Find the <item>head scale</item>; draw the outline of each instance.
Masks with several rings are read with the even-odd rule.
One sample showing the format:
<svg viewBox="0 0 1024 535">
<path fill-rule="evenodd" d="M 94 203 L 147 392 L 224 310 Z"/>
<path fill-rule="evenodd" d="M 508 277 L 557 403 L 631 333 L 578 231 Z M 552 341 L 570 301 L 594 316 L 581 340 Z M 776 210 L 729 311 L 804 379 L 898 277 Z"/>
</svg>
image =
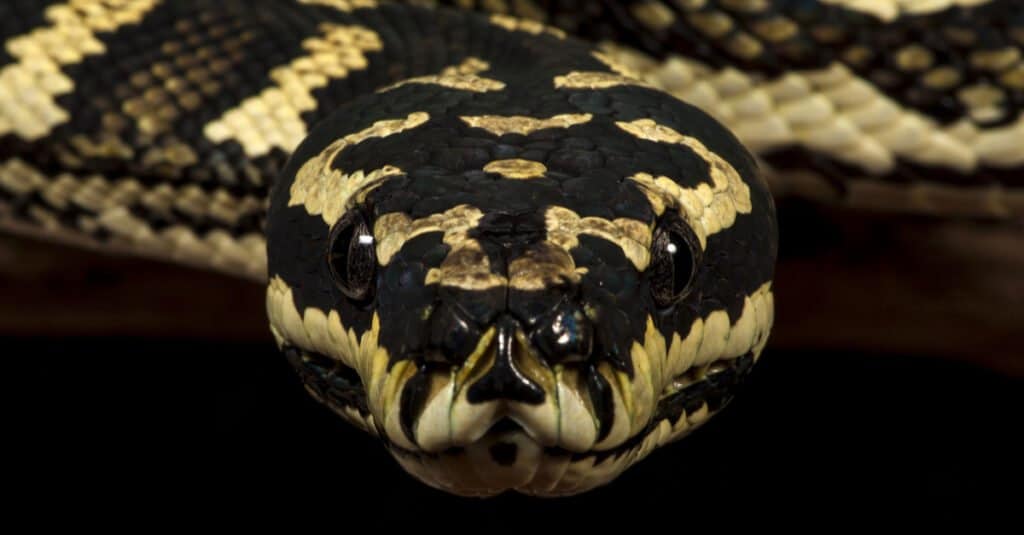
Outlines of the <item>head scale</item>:
<svg viewBox="0 0 1024 535">
<path fill-rule="evenodd" d="M 445 108 L 391 106 L 384 111 L 353 113 L 366 105 L 357 101 L 318 127 L 296 153 L 273 193 L 268 230 L 270 281 L 267 302 L 273 333 L 311 391 L 345 418 L 379 435 L 403 467 L 429 484 L 460 494 L 489 495 L 509 489 L 547 495 L 576 493 L 607 482 L 655 448 L 689 432 L 724 404 L 763 348 L 772 322 L 771 282 L 776 244 L 773 204 L 749 155 L 729 133 L 701 111 L 646 89 L 632 99 L 658 99 L 656 116 L 633 116 L 609 106 L 589 110 L 584 99 L 566 113 L 510 117 L 475 114 L 470 102 L 445 103 Z"/>
</svg>

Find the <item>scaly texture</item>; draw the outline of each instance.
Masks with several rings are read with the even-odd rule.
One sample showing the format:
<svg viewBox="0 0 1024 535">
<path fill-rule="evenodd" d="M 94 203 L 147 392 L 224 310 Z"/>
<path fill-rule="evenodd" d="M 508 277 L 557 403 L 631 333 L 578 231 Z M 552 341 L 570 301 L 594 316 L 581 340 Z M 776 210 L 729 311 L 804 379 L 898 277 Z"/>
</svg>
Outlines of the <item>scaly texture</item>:
<svg viewBox="0 0 1024 535">
<path fill-rule="evenodd" d="M 488 16 L 359 0 L 11 0 L 0 11 L 0 223 L 5 229 L 211 267 L 268 282 L 266 305 L 273 335 L 311 393 L 347 420 L 379 436 L 405 469 L 431 485 L 463 495 L 491 495 L 510 489 L 541 495 L 572 494 L 606 483 L 654 449 L 688 433 L 725 405 L 763 350 L 773 321 L 772 282 L 776 244 L 774 205 L 753 158 L 727 129 L 701 110 L 657 89 L 661 87 L 697 103 L 735 128 L 777 172 L 805 172 L 837 184 L 846 198 L 857 198 L 862 183 L 894 184 L 911 170 L 940 169 L 932 182 L 945 189 L 917 204 L 938 209 L 936 200 L 969 190 L 966 213 L 1007 216 L 1018 212 L 1018 194 L 1000 190 L 990 206 L 971 196 L 982 186 L 1014 187 L 1014 181 L 996 173 L 1019 168 L 1020 41 L 1013 7 L 999 0 L 950 10 L 896 2 L 803 2 L 798 10 L 785 1 L 608 2 L 575 15 L 561 2 L 487 2 Z M 509 17 L 509 9 L 569 27 L 608 12 L 594 32 L 632 42 L 662 56 L 692 52 L 693 58 L 653 62 L 619 48 L 594 49 L 541 22 Z M 890 60 L 864 47 L 869 34 L 894 44 Z M 1010 22 L 981 41 L 979 25 L 997 15 Z"/>
<path fill-rule="evenodd" d="M 567 31 L 605 42 L 601 58 L 619 71 L 640 76 L 645 82 L 704 109 L 728 126 L 761 158 L 776 197 L 794 196 L 882 211 L 993 219 L 1024 218 L 1023 163 L 1020 149 L 1024 136 L 1024 6 L 1011 0 L 830 0 L 825 2 L 705 0 L 675 2 L 654 0 L 598 1 L 581 10 L 574 2 L 561 0 L 499 1 L 460 0 L 446 3 L 532 18 L 560 26 Z"/>
</svg>

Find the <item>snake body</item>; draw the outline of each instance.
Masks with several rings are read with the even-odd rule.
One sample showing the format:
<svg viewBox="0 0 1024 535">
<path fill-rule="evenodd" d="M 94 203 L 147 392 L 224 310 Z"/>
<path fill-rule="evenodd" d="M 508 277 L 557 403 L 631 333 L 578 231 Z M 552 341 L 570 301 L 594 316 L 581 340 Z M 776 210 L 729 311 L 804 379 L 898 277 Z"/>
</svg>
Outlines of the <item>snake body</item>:
<svg viewBox="0 0 1024 535">
<path fill-rule="evenodd" d="M 582 10 L 567 2 L 490 2 L 493 14 L 355 0 L 12 0 L 0 9 L 0 227 L 12 231 L 220 269 L 266 282 L 271 332 L 311 394 L 347 420 L 379 437 L 406 470 L 430 485 L 461 495 L 492 495 L 511 489 L 538 495 L 569 495 L 606 483 L 654 449 L 687 434 L 724 406 L 762 352 L 773 320 L 772 278 L 777 245 L 774 204 L 757 166 L 774 176 L 807 176 L 795 188 L 864 204 L 870 191 L 909 191 L 907 210 L 938 211 L 953 191 L 966 200 L 957 212 L 1004 218 L 1021 212 L 1015 171 L 1022 157 L 1006 143 L 1020 141 L 1020 11 L 1007 2 L 970 1 L 905 15 L 899 2 L 682 1 L 602 2 Z M 864 81 L 882 76 L 877 59 L 843 63 L 872 32 L 902 36 L 925 50 L 896 55 L 892 89 Z M 557 29 L 507 12 L 538 18 L 590 36 L 627 42 L 661 58 L 652 60 L 614 44 L 595 49 Z M 934 38 L 933 27 L 974 31 L 975 39 Z M 948 87 L 928 82 L 953 63 L 960 79 Z M 971 98 L 982 83 L 998 88 L 999 97 Z M 985 17 L 1004 21 L 982 32 Z"/>
</svg>

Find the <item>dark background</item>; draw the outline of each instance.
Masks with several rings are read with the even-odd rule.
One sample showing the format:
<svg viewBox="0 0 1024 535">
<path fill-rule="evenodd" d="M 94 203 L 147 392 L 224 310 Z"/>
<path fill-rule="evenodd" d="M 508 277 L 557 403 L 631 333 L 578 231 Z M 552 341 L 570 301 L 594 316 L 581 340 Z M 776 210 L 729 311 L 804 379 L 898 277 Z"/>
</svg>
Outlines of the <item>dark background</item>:
<svg viewBox="0 0 1024 535">
<path fill-rule="evenodd" d="M 18 434 L 19 462 L 32 476 L 21 492 L 48 498 L 56 488 L 86 500 L 109 495 L 117 502 L 140 500 L 155 505 L 166 499 L 220 506 L 267 507 L 328 512 L 342 503 L 347 514 L 388 503 L 402 504 L 396 515 L 438 513 L 464 518 L 509 511 L 584 515 L 641 506 L 659 515 L 681 508 L 694 511 L 745 510 L 762 506 L 837 508 L 871 516 L 881 508 L 920 506 L 936 509 L 931 515 L 963 515 L 977 507 L 1021 506 L 1020 382 L 965 364 L 932 359 L 768 351 L 744 391 L 725 411 L 686 439 L 658 450 L 608 486 L 575 498 L 543 500 L 511 495 L 485 501 L 452 497 L 425 487 L 404 473 L 375 439 L 347 425 L 307 396 L 284 360 L 268 344 L 97 338 L 8 340 L 6 347 L 20 358 L 8 379 L 32 386 L 16 401 L 24 432 Z"/>
<path fill-rule="evenodd" d="M 776 284 L 777 324 L 773 339 L 746 388 L 726 410 L 694 434 L 649 456 L 607 487 L 577 497 L 547 501 L 509 494 L 492 500 L 454 498 L 426 487 L 406 475 L 375 440 L 350 427 L 308 397 L 267 334 L 260 285 L 145 260 L 117 258 L 11 238 L 0 240 L 0 324 L 10 448 L 7 484 L 34 503 L 100 503 L 110 508 L 171 507 L 180 514 L 196 505 L 208 510 L 272 511 L 349 525 L 354 514 L 381 521 L 418 523 L 478 519 L 497 525 L 527 521 L 535 514 L 553 514 L 574 521 L 620 518 L 682 526 L 697 517 L 730 523 L 758 507 L 801 518 L 807 511 L 838 510 L 847 518 L 873 518 L 882 511 L 925 511 L 929 519 L 956 516 L 979 521 L 1020 508 L 1024 478 L 1022 423 L 1024 252 L 1020 229 L 1011 225 L 911 223 L 894 230 L 871 217 L 833 225 L 784 226 L 788 236 L 803 236 L 786 244 Z"/>
</svg>

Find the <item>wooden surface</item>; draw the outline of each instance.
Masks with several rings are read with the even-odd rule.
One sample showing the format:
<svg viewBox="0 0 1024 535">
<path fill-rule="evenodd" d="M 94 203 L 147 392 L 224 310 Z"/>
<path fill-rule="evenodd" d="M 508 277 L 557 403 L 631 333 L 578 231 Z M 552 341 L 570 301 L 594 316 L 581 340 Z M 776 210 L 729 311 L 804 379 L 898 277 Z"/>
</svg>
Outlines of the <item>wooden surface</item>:
<svg viewBox="0 0 1024 535">
<path fill-rule="evenodd" d="M 969 361 L 1016 376 L 1024 376 L 1024 228 L 1022 224 L 909 220 L 894 226 L 885 219 L 863 214 L 842 214 L 823 225 L 821 215 L 790 208 L 782 223 L 783 256 L 775 282 L 777 319 L 770 347 L 777 353 L 790 349 L 819 350 L 825 359 L 831 351 L 933 356 Z M 216 274 L 141 259 L 112 256 L 0 235 L 0 337 L 85 336 L 165 337 L 222 340 L 268 340 L 262 286 Z"/>
</svg>

